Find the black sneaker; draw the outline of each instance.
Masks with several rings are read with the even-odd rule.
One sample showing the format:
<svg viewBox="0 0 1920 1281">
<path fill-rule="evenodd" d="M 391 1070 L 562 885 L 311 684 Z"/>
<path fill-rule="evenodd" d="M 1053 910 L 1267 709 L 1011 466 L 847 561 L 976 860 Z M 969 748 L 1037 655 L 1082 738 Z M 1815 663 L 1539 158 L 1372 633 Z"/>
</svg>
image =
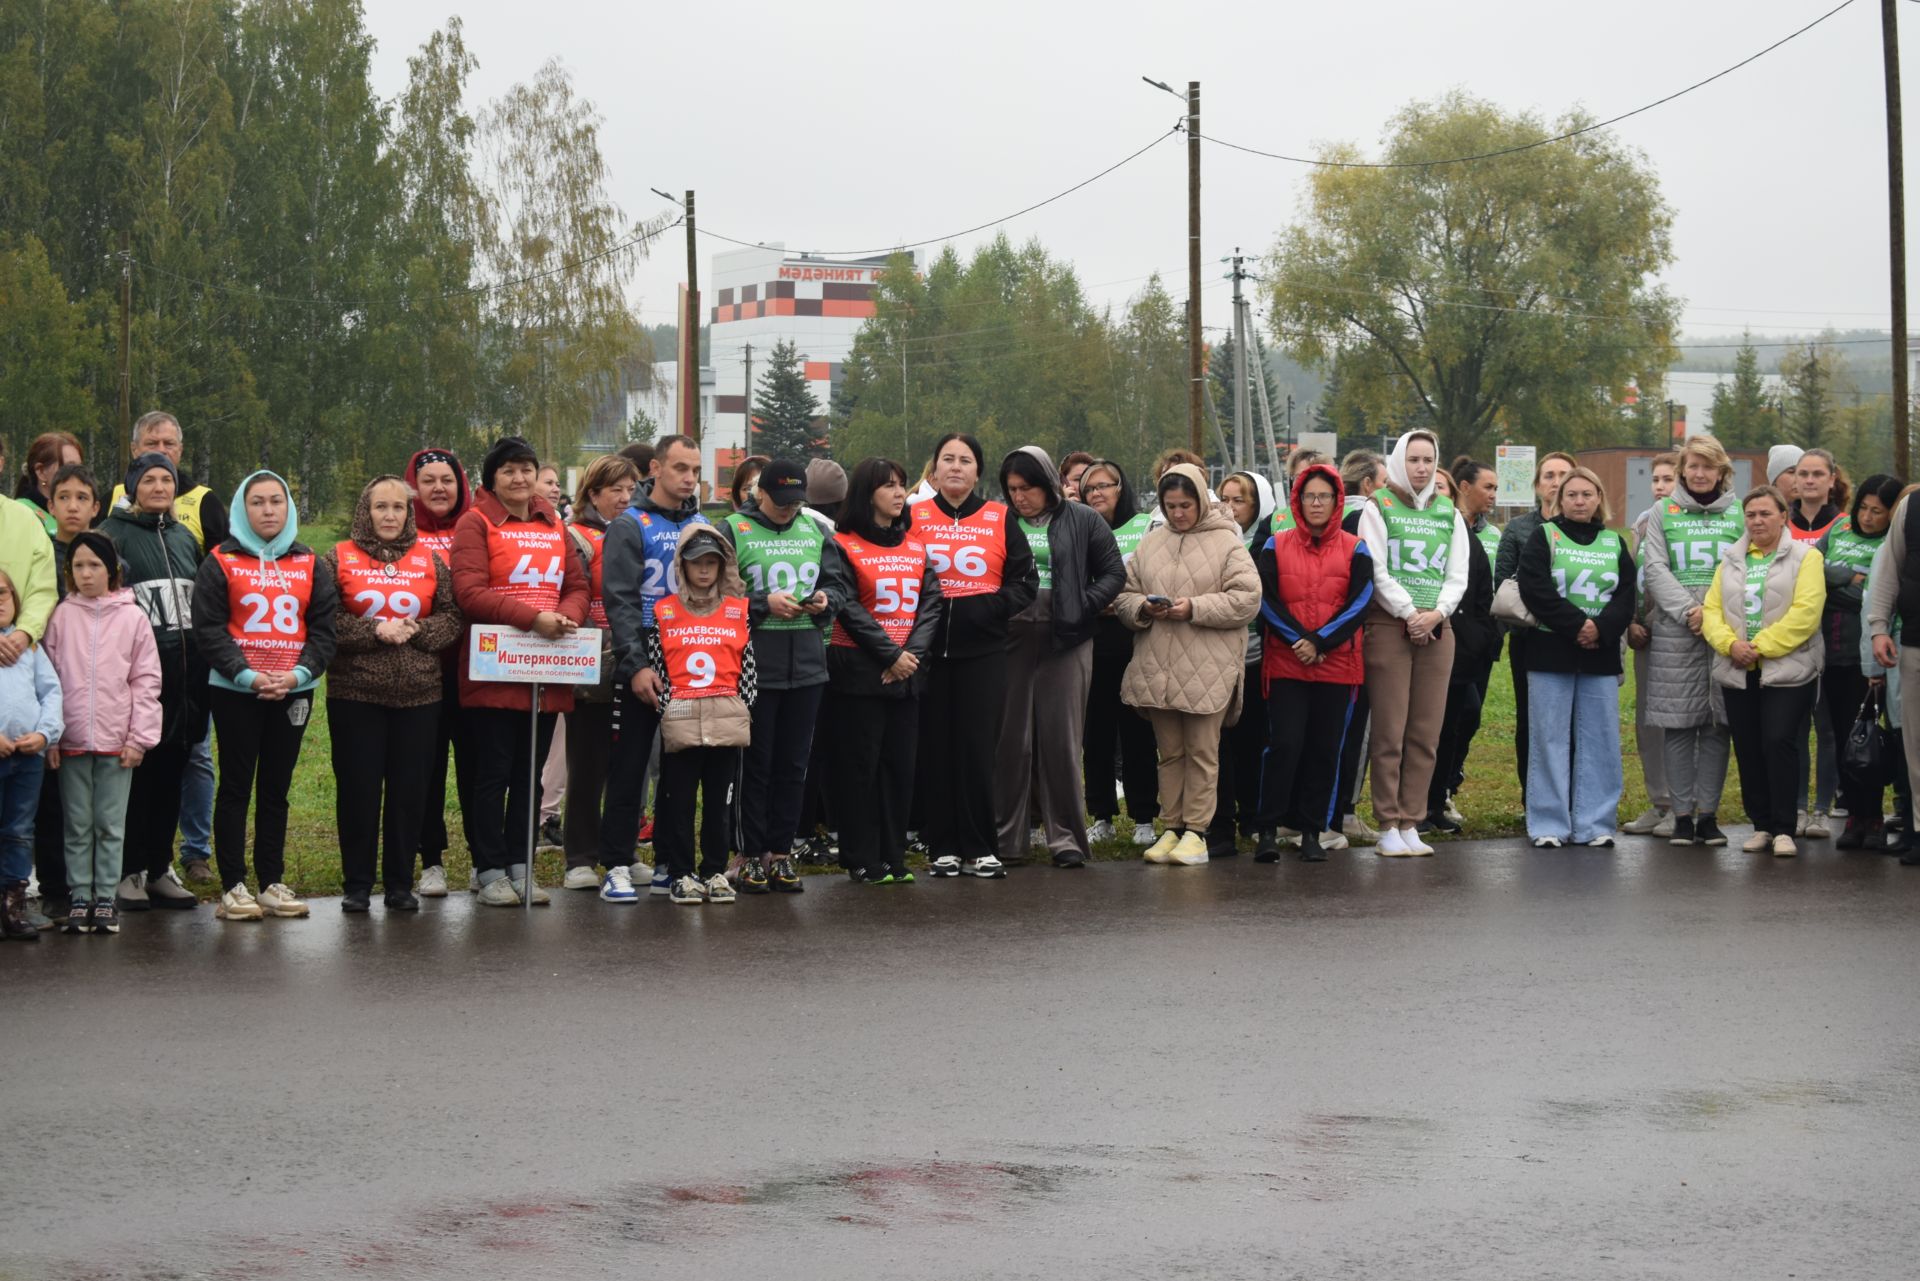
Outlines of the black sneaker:
<svg viewBox="0 0 1920 1281">
<path fill-rule="evenodd" d="M 353 891 L 344 894 L 341 903 L 341 909 L 343 913 L 354 914 L 364 914 L 370 911 L 370 891 Z"/>
<path fill-rule="evenodd" d="M 1673 831 L 1668 844 L 1675 846 L 1690 846 L 1695 843 L 1694 820 L 1693 815 L 1675 816 Z"/>
<path fill-rule="evenodd" d="M 898 884 L 915 884 L 915 876 L 904 862 L 893 866 L 889 870 L 891 883 Z"/>
<path fill-rule="evenodd" d="M 879 885 L 892 883 L 893 878 L 889 869 L 883 866 L 878 868 L 852 867 L 847 869 L 848 878 L 856 884 Z"/>
<path fill-rule="evenodd" d="M 1910 850 L 1901 856 L 1899 861 L 1902 866 L 1920 866 L 1920 851 Z"/>
<path fill-rule="evenodd" d="M 1883 831 L 1883 839 L 1882 852 L 1891 855 L 1904 854 L 1914 847 L 1913 837 L 1909 827 L 1905 822 L 1896 821 L 1887 825 Z"/>
<path fill-rule="evenodd" d="M 84 899 L 74 899 L 71 903 L 63 925 L 63 932 L 70 935 L 81 935 L 91 932 L 90 918 L 93 904 Z"/>
<path fill-rule="evenodd" d="M 1237 857 L 1239 852 L 1236 842 L 1232 835 L 1221 837 L 1207 836 L 1207 852 L 1210 860 L 1222 858 Z"/>
<path fill-rule="evenodd" d="M 1269 829 L 1260 832 L 1257 837 L 1254 862 L 1262 864 L 1272 864 L 1279 862 L 1281 851 L 1276 831 Z"/>
<path fill-rule="evenodd" d="M 421 910 L 420 901 L 411 891 L 391 891 L 384 894 L 384 904 L 387 910 L 396 911 L 417 912 Z"/>
<path fill-rule="evenodd" d="M 1870 831 L 1870 821 L 1863 816 L 1854 816 L 1850 815 L 1842 831 L 1835 840 L 1835 848 L 1841 850 L 1858 850 L 1867 847 Z"/>
<path fill-rule="evenodd" d="M 539 829 L 537 847 L 542 849 L 551 848 L 564 848 L 564 838 L 562 821 L 559 815 L 552 815 L 543 820 Z"/>
<path fill-rule="evenodd" d="M 1327 855 L 1320 843 L 1319 833 L 1310 830 L 1301 832 L 1301 842 L 1299 860 L 1305 862 L 1319 862 L 1327 860 Z"/>
<path fill-rule="evenodd" d="M 769 871 L 769 885 L 775 892 L 799 893 L 804 891 L 804 885 L 791 858 L 777 858 L 773 862 Z"/>
<path fill-rule="evenodd" d="M 1420 835 L 1432 831 L 1448 834 L 1458 834 L 1462 829 L 1461 824 L 1447 817 L 1444 812 L 1429 813 L 1425 820 L 1415 828 Z"/>
<path fill-rule="evenodd" d="M 1728 844 L 1728 838 L 1720 829 L 1713 814 L 1698 815 L 1693 825 L 1695 843 L 1707 846 L 1724 846 Z M 1676 821 L 1676 836 L 1678 833 L 1678 821 Z"/>
<path fill-rule="evenodd" d="M 120 930 L 119 914 L 115 903 L 110 899 L 101 899 L 93 904 L 91 919 L 92 932 L 98 934 L 117 934 Z"/>
<path fill-rule="evenodd" d="M 739 873 L 738 888 L 741 892 L 753 894 L 765 894 L 770 892 L 769 879 L 764 862 L 757 857 L 747 859 Z"/>
<path fill-rule="evenodd" d="M 1079 869 L 1084 867 L 1086 860 L 1076 852 L 1057 853 L 1052 856 L 1052 864 L 1055 868 L 1066 869 Z"/>
</svg>

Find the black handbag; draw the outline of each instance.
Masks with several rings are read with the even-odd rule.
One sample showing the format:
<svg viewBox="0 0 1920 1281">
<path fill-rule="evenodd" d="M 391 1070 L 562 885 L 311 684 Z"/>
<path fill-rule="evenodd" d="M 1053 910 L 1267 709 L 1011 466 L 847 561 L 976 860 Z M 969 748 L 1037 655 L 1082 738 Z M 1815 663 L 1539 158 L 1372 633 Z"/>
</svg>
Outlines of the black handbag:
<svg viewBox="0 0 1920 1281">
<path fill-rule="evenodd" d="M 1880 725 L 1883 697 L 1879 690 L 1872 690 L 1864 701 L 1842 747 L 1842 765 L 1847 773 L 1869 787 L 1880 788 L 1889 781 L 1889 754 L 1886 739 L 1890 732 Z"/>
</svg>

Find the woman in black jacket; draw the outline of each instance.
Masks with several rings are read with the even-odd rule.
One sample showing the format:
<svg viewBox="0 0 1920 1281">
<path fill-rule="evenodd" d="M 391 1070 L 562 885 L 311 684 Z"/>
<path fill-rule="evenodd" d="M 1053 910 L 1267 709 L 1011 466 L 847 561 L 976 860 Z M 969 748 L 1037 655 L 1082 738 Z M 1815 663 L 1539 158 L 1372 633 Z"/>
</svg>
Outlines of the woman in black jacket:
<svg viewBox="0 0 1920 1281">
<path fill-rule="evenodd" d="M 1004 711 L 994 776 L 1000 861 L 1026 856 L 1030 818 L 1042 828 L 1055 867 L 1079 868 L 1089 857 L 1079 766 L 1092 664 L 1092 640 L 1100 615 L 1124 587 L 1126 570 L 1112 532 L 1092 508 L 1068 500 L 1049 456 L 1038 446 L 1026 446 L 1007 455 L 999 471 L 1000 486 L 1034 557 L 1040 586 L 1034 602 L 1010 621 Z"/>
<path fill-rule="evenodd" d="M 1527 645 L 1528 710 L 1532 719 L 1526 799 L 1527 830 L 1536 848 L 1558 848 L 1567 843 L 1611 848 L 1623 783 L 1619 741 L 1618 684 L 1622 669 L 1620 641 L 1634 615 L 1636 564 L 1623 536 L 1607 528 L 1608 512 L 1604 491 L 1595 473 L 1576 466 L 1558 487 L 1556 515 L 1532 532 L 1520 553 L 1517 577 L 1521 598 L 1540 624 Z"/>
<path fill-rule="evenodd" d="M 922 668 L 944 613 L 940 579 L 926 547 L 911 531 L 904 469 L 892 460 L 869 458 L 856 465 L 834 537 L 826 545 L 822 566 L 823 590 L 843 603 L 834 621 L 827 657 L 830 686 L 835 696 L 833 779 L 840 822 L 841 860 L 853 880 L 870 884 L 913 883 L 905 862 L 907 816 L 912 801 Z"/>
<path fill-rule="evenodd" d="M 1156 838 L 1153 824 L 1158 815 L 1157 747 L 1147 719 L 1121 701 L 1121 684 L 1133 652 L 1133 635 L 1108 608 L 1095 627 L 1082 756 L 1087 811 L 1095 820 L 1087 835 L 1093 844 L 1118 838 L 1115 822 L 1120 812 L 1116 773 L 1116 755 L 1128 813 L 1133 824 L 1132 841 L 1138 847 L 1152 846 Z M 1097 460 L 1082 473 L 1081 500 L 1104 519 L 1114 537 L 1123 568 L 1148 528 L 1152 514 L 1142 511 L 1122 466 L 1109 460 Z"/>
<path fill-rule="evenodd" d="M 924 713 L 921 718 L 916 826 L 930 858 L 933 876 L 1003 877 L 995 820 L 995 755 L 1000 740 L 1007 680 L 1009 620 L 1034 602 L 1038 586 L 1033 554 L 1006 504 L 981 498 L 976 491 L 984 467 L 980 442 L 963 433 L 949 433 L 936 444 L 930 465 L 934 496 L 912 505 L 911 525 L 940 581 L 944 613 L 929 648 Z M 844 511 L 855 510 L 851 493 Z"/>
<path fill-rule="evenodd" d="M 1451 620 L 1456 645 L 1443 726 L 1429 798 L 1427 823 L 1421 826 L 1448 832 L 1460 831 L 1460 823 L 1448 814 L 1450 795 L 1464 783 L 1467 755 L 1481 720 L 1481 711 L 1493 667 L 1502 649 L 1502 632 L 1491 614 L 1493 595 L 1492 566 L 1483 541 L 1476 536 L 1472 541 L 1467 591 Z M 1466 514 L 1463 492 L 1476 485 L 1493 468 L 1466 459 L 1456 463 L 1457 476 L 1444 469 L 1435 472 L 1442 492 Z"/>
</svg>

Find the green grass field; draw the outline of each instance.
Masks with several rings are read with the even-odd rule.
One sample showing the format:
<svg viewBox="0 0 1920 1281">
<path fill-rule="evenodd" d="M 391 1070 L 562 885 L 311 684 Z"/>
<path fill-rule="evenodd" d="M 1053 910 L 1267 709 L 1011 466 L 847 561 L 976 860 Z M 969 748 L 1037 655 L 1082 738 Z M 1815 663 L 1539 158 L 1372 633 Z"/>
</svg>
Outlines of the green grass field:
<svg viewBox="0 0 1920 1281">
<path fill-rule="evenodd" d="M 338 894 L 342 885 L 335 819 L 335 785 L 323 698 L 316 698 L 314 715 L 307 733 L 292 792 L 288 855 L 289 883 L 306 894 Z M 1514 713 L 1510 679 L 1504 663 L 1495 672 L 1492 690 L 1471 755 L 1467 782 L 1457 800 L 1466 823 L 1465 838 L 1517 835 L 1523 830 L 1518 780 L 1513 759 Z M 1622 742 L 1626 788 L 1620 810 L 1623 821 L 1641 812 L 1646 803 L 1632 729 L 1632 683 L 1621 690 Z M 451 884 L 464 886 L 470 865 L 464 843 L 459 839 L 458 815 L 450 810 L 447 822 L 455 844 L 446 857 Z M 1731 770 L 1720 818 L 1726 825 L 1744 821 L 1736 770 Z M 536 862 L 542 883 L 556 883 L 564 868 L 560 855 L 550 851 Z M 1097 851 L 1101 858 L 1126 858 L 1138 856 L 1132 844 L 1126 841 L 1110 843 Z"/>
</svg>

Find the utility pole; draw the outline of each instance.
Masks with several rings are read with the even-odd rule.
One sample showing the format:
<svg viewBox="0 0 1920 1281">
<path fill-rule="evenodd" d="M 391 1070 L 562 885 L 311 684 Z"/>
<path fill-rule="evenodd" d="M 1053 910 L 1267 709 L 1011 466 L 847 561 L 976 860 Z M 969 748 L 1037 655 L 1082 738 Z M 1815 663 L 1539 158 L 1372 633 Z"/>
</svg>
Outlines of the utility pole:
<svg viewBox="0 0 1920 1281">
<path fill-rule="evenodd" d="M 120 331 L 119 336 L 119 453 L 123 471 L 131 466 L 131 438 L 130 339 L 131 285 L 131 255 L 130 232 L 123 231 L 121 239 L 121 278 L 119 308 Z"/>
<path fill-rule="evenodd" d="M 1242 292 L 1243 260 L 1236 245 L 1235 253 L 1226 261 L 1231 263 L 1234 356 L 1233 383 L 1235 389 L 1233 405 L 1234 454 L 1226 463 L 1241 470 L 1250 466 L 1249 447 L 1251 418 L 1246 350 L 1246 333 L 1244 303 Z"/>
<path fill-rule="evenodd" d="M 687 244 L 687 313 L 683 321 L 688 337 L 686 347 L 690 354 L 689 368 L 682 371 L 683 379 L 691 377 L 692 394 L 683 394 L 681 432 L 698 444 L 701 438 L 699 407 L 700 374 L 699 367 L 699 340 L 701 313 L 698 282 L 695 205 L 695 191 L 687 189 L 684 202 Z"/>
<path fill-rule="evenodd" d="M 1189 239 L 1188 254 L 1189 278 L 1188 320 L 1189 370 L 1189 449 L 1203 456 L 1202 435 L 1204 353 L 1202 337 L 1201 240 L 1200 81 L 1193 80 L 1188 83 L 1187 99 Z"/>
<path fill-rule="evenodd" d="M 753 421 L 752 345 L 749 341 L 744 348 L 745 367 L 743 379 L 745 425 L 743 429 L 742 444 L 743 454 L 750 454 L 754 452 L 751 440 Z"/>
<path fill-rule="evenodd" d="M 1903 140 L 1896 0 L 1882 0 L 1883 51 L 1887 123 L 1890 275 L 1892 324 L 1892 398 L 1895 474 L 1909 475 L 1910 447 L 1910 412 L 1908 371 L 1904 213 Z"/>
<path fill-rule="evenodd" d="M 906 336 L 903 328 L 900 344 L 902 387 L 902 419 L 903 449 L 902 456 L 903 464 L 911 454 L 909 438 L 907 366 Z"/>
</svg>

